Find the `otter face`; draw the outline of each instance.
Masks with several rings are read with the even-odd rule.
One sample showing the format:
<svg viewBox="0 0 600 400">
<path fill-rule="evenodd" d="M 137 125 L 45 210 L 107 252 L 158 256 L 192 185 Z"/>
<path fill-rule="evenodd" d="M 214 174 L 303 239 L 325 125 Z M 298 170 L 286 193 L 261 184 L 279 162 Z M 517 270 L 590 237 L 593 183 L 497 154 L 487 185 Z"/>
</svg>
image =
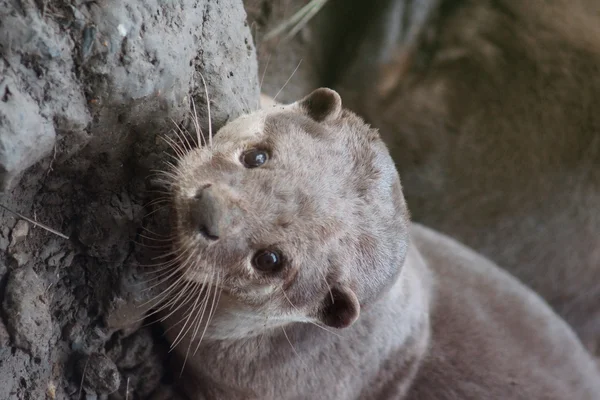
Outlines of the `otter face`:
<svg viewBox="0 0 600 400">
<path fill-rule="evenodd" d="M 240 117 L 224 126 L 213 139 L 212 146 L 193 150 L 181 158 L 173 172 L 172 203 L 175 254 L 179 255 L 177 269 L 181 275 L 181 291 L 202 288 L 198 293 L 220 295 L 211 324 L 213 336 L 232 336 L 224 326 L 248 327 L 241 336 L 257 334 L 262 330 L 295 322 L 314 322 L 337 328 L 348 327 L 359 317 L 361 307 L 379 296 L 399 272 L 406 253 L 408 216 L 395 166 L 378 134 L 355 115 L 342 109 L 341 100 L 336 92 L 322 87 L 294 104 L 259 111 Z M 187 295 L 177 294 L 182 299 L 190 299 Z"/>
</svg>

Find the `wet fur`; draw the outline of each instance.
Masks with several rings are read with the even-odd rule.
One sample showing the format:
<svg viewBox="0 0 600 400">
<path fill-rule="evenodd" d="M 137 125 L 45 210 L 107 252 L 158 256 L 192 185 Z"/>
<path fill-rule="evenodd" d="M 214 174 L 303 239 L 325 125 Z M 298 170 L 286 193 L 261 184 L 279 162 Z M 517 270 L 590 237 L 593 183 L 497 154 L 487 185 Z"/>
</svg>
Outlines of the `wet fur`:
<svg viewBox="0 0 600 400">
<path fill-rule="evenodd" d="M 455 241 L 419 225 L 411 225 L 398 176 L 392 160 L 378 133 L 342 107 L 338 94 L 322 88 L 292 105 L 271 107 L 237 119 L 218 131 L 211 147 L 194 150 L 183 156 L 174 172 L 172 200 L 175 249 L 190 250 L 194 256 L 178 267 L 184 282 L 217 284 L 220 295 L 202 343 L 197 335 L 185 334 L 175 352 L 188 361 L 181 381 L 192 399 L 280 399 L 303 398 L 336 399 L 530 399 L 593 399 L 600 390 L 600 381 L 596 366 L 568 326 L 550 310 L 540 298 L 490 262 Z M 222 225 L 227 234 L 210 244 L 200 237 L 188 217 L 196 191 L 207 184 L 218 185 L 226 210 L 243 209 L 243 218 L 227 220 Z M 267 276 L 251 269 L 250 260 L 254 250 L 275 245 L 284 252 L 289 262 L 282 271 Z M 267 165 L 248 171 L 238 161 L 242 150 L 255 146 L 268 146 L 272 155 Z M 164 321 L 171 342 L 179 335 L 178 322 L 190 316 L 183 307 Z M 215 276 L 216 271 L 222 276 L 218 281 L 204 281 L 202 276 Z"/>
<path fill-rule="evenodd" d="M 454 237 L 494 260 L 544 297 L 575 329 L 588 348 L 595 350 L 600 339 L 600 106 L 600 16 L 598 3 L 593 1 L 448 0 L 432 2 L 428 20 L 411 30 L 420 34 L 409 37 L 398 37 L 388 14 L 375 15 L 370 29 L 356 44 L 356 58 L 346 63 L 347 68 L 335 86 L 345 98 L 348 106 L 379 128 L 394 157 L 403 180 L 404 192 L 414 219 Z M 364 59 L 377 60 L 367 65 Z M 379 42 L 394 44 L 386 47 Z"/>
</svg>

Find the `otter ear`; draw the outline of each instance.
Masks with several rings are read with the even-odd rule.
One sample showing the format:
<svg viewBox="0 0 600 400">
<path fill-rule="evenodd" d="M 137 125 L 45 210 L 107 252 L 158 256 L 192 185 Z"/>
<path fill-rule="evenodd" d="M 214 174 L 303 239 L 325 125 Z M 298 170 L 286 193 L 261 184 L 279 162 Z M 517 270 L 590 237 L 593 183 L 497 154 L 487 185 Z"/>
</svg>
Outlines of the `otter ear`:
<svg viewBox="0 0 600 400">
<path fill-rule="evenodd" d="M 318 122 L 322 122 L 334 120 L 340 116 L 342 109 L 342 101 L 340 95 L 334 90 L 326 88 L 320 88 L 315 90 L 302 99 L 297 102 L 297 106 L 300 107 L 301 111 L 311 118 Z"/>
<path fill-rule="evenodd" d="M 350 326 L 358 319 L 360 311 L 360 305 L 355 294 L 351 289 L 342 287 L 332 287 L 323 300 L 318 316 L 318 319 L 327 326 L 334 328 L 345 328 Z"/>
</svg>

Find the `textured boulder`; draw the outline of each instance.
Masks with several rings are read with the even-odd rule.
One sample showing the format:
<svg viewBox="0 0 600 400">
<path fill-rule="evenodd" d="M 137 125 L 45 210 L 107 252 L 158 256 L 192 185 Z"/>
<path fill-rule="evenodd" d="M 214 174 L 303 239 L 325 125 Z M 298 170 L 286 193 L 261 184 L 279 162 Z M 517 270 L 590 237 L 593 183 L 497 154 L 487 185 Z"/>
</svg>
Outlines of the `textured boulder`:
<svg viewBox="0 0 600 400">
<path fill-rule="evenodd" d="M 158 390 L 157 395 L 173 392 L 162 380 L 166 355 L 158 333 L 147 327 L 139 329 L 142 312 L 136 305 L 144 301 L 144 274 L 138 271 L 136 257 L 141 223 L 149 210 L 145 205 L 153 199 L 150 172 L 163 168 L 165 144 L 159 136 L 170 135 L 175 126 L 192 131 L 190 116 L 193 100 L 203 132 L 208 130 L 206 91 L 209 95 L 213 130 L 258 104 L 258 75 L 254 45 L 242 2 L 135 0 L 90 2 L 78 0 L 50 1 L 0 0 L 0 204 L 62 233 L 68 240 L 20 219 L 0 207 L 0 348 L 0 398 L 80 398 L 143 399 Z M 94 360 L 89 371 L 95 373 L 82 380 L 79 360 Z"/>
</svg>

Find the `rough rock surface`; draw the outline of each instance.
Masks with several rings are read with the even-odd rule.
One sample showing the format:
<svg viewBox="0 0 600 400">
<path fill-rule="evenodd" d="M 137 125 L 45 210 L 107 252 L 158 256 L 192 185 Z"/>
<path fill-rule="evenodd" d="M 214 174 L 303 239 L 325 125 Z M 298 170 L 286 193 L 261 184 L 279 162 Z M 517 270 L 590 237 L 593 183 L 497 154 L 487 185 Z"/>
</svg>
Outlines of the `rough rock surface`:
<svg viewBox="0 0 600 400">
<path fill-rule="evenodd" d="M 163 167 L 165 144 L 160 135 L 169 135 L 176 124 L 191 131 L 190 106 L 193 99 L 204 132 L 208 126 L 204 79 L 210 99 L 213 130 L 257 103 L 259 82 L 254 46 L 242 1 L 181 0 L 172 1 L 146 0 L 58 1 L 0 0 L 0 204 L 66 235 L 68 240 L 21 219 L 2 208 L 0 213 L 0 399 L 116 399 L 175 398 L 164 367 L 167 355 L 154 326 L 140 329 L 144 308 L 133 306 L 146 297 L 141 290 L 145 277 L 137 268 L 135 241 L 139 241 L 141 223 L 148 210 L 145 206 L 152 198 L 149 174 Z"/>
<path fill-rule="evenodd" d="M 44 283 L 31 268 L 18 268 L 10 273 L 4 294 L 3 312 L 6 317 L 8 332 L 11 336 L 13 345 L 33 356 L 42 357 L 47 357 L 49 349 L 49 342 L 52 336 L 52 323 Z"/>
</svg>

